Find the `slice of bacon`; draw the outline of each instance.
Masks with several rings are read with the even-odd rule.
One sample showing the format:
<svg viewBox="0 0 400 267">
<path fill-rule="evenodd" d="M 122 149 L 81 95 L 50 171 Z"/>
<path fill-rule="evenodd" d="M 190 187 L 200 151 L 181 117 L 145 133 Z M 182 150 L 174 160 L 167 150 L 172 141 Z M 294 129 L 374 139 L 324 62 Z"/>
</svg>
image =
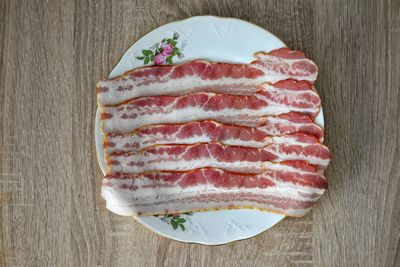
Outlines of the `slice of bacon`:
<svg viewBox="0 0 400 267">
<path fill-rule="evenodd" d="M 114 173 L 106 176 L 102 184 L 102 196 L 107 202 L 107 206 L 112 210 L 118 210 L 118 214 L 129 215 L 141 215 L 177 213 L 202 210 L 211 210 L 229 208 L 253 208 L 281 213 L 290 216 L 304 216 L 324 192 L 327 187 L 327 183 L 325 177 L 318 173 L 305 172 L 299 169 L 288 166 L 281 165 L 281 169 L 273 170 L 265 169 L 263 173 L 255 174 L 236 173 L 212 168 L 204 168 L 186 172 L 158 172 L 138 174 L 134 175 Z"/>
<path fill-rule="evenodd" d="M 219 143 L 202 143 L 191 145 L 164 145 L 149 147 L 139 151 L 114 153 L 107 157 L 108 165 L 108 173 L 114 172 L 129 173 L 140 173 L 152 171 L 186 171 L 198 168 L 208 167 L 219 168 L 230 171 L 248 173 L 259 173 L 264 171 L 268 166 L 276 164 L 277 162 L 296 161 L 301 160 L 325 169 L 330 160 L 330 154 L 329 149 L 322 144 L 292 141 L 292 143 L 273 143 L 262 148 L 231 146 L 226 146 Z"/>
<path fill-rule="evenodd" d="M 232 125 L 223 124 L 212 121 L 192 122 L 184 124 L 160 125 L 153 125 L 141 128 L 132 133 L 126 134 L 110 134 L 105 137 L 104 145 L 105 149 L 108 154 L 118 151 L 128 152 L 129 151 L 142 149 L 153 145 L 172 144 L 188 144 L 212 142 L 220 142 L 227 145 L 253 147 L 263 147 L 272 143 L 285 143 L 302 142 L 302 138 L 316 143 L 323 138 L 323 132 L 321 128 L 310 122 L 297 123 L 289 122 L 282 118 L 269 117 L 269 121 L 267 125 L 254 128 Z"/>
<path fill-rule="evenodd" d="M 235 146 L 256 147 L 260 148 L 269 145 L 285 144 L 304 143 L 309 144 L 313 143 L 317 144 L 320 141 L 314 136 L 298 132 L 286 135 L 279 132 L 279 126 L 282 126 L 283 132 L 285 131 L 284 125 L 275 125 L 275 127 L 262 126 L 254 128 L 234 125 L 223 124 L 212 121 L 202 121 L 200 122 L 193 122 L 182 124 L 151 125 L 146 127 L 141 128 L 130 134 L 110 134 L 105 137 L 104 148 L 108 154 L 118 151 L 127 152 L 142 149 L 154 145 L 177 144 L 188 144 L 218 142 L 227 145 Z M 305 131 L 316 133 L 319 138 L 322 130 L 314 124 L 310 123 L 307 127 L 303 127 Z M 297 125 L 293 130 L 303 130 L 301 126 Z"/>
<path fill-rule="evenodd" d="M 299 51 L 293 51 L 287 48 L 283 48 L 267 53 L 258 53 L 255 55 L 257 59 L 250 64 L 234 64 L 200 61 L 199 60 L 187 62 L 176 65 L 166 65 L 145 67 L 132 70 L 117 78 L 99 81 L 96 85 L 98 104 L 102 106 L 107 105 L 116 105 L 131 99 L 145 96 L 162 95 L 182 95 L 190 93 L 203 92 L 211 92 L 225 94 L 232 94 L 247 95 L 252 94 L 260 90 L 259 85 L 266 82 L 273 83 L 291 78 L 298 80 L 304 80 L 313 83 L 317 77 L 318 69 L 315 63 L 305 57 L 303 53 Z"/>
<path fill-rule="evenodd" d="M 134 99 L 128 102 L 115 107 L 111 106 L 103 107 L 101 115 L 103 130 L 104 133 L 127 133 L 146 125 L 172 123 L 183 123 L 192 121 L 207 120 L 213 120 L 225 123 L 254 127 L 264 124 L 268 119 L 266 116 L 273 115 L 279 115 L 294 112 L 309 114 L 313 116 L 319 112 L 320 108 L 320 99 L 318 94 L 306 87 L 300 87 L 285 89 L 279 87 L 288 84 L 292 87 L 292 81 L 281 84 L 280 82 L 277 86 L 265 85 L 265 90 L 250 96 L 246 96 L 206 93 L 199 93 L 182 96 L 156 96 Z"/>
<path fill-rule="evenodd" d="M 256 66 L 261 69 L 266 73 L 269 73 L 269 80 L 268 82 L 272 83 L 283 80 L 282 77 L 286 77 L 291 78 L 297 80 L 305 80 L 314 83 L 317 77 L 318 73 L 318 68 L 316 64 L 310 60 L 307 59 L 302 51 L 294 51 L 287 48 L 282 48 L 269 52 L 271 53 L 259 52 L 254 55 L 257 59 L 250 64 Z"/>
</svg>

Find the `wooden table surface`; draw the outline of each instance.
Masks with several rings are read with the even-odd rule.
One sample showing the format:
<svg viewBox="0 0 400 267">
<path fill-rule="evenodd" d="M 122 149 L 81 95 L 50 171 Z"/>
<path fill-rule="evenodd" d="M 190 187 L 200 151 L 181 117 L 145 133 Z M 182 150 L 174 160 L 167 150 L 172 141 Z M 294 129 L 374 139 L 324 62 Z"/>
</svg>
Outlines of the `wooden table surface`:
<svg viewBox="0 0 400 267">
<path fill-rule="evenodd" d="M 329 1 L 316 0 L 282 1 L 211 1 L 207 0 L 183 1 L 40 1 L 0 0 L 0 201 L 0 265 L 9 266 L 400 266 L 400 135 L 400 1 Z M 98 168 L 94 145 L 95 82 L 108 74 L 125 50 L 145 33 L 167 22 L 202 14 L 237 17 L 259 25 L 274 33 L 290 47 L 303 50 L 321 67 L 317 85 L 323 101 L 326 123 L 326 141 L 334 156 L 327 173 L 330 187 L 311 213 L 303 218 L 285 220 L 259 236 L 243 241 L 216 247 L 180 243 L 160 237 L 137 223 L 134 219 L 117 216 L 107 211 L 100 195 L 101 174 Z"/>
</svg>

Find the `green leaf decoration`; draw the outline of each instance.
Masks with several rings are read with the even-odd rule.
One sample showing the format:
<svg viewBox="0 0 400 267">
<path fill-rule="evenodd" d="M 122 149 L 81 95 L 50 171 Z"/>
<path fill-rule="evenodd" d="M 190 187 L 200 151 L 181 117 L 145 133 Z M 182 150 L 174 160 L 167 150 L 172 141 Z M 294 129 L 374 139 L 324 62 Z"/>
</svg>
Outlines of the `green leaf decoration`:
<svg viewBox="0 0 400 267">
<path fill-rule="evenodd" d="M 150 56 L 150 60 L 153 61 L 154 57 L 154 55 L 152 53 Z"/>
<path fill-rule="evenodd" d="M 174 230 L 176 230 L 178 226 L 178 223 L 175 221 L 171 220 L 171 224 Z"/>
<path fill-rule="evenodd" d="M 180 53 L 178 48 L 176 47 L 175 46 L 172 52 L 173 55 L 178 55 L 176 54 Z"/>
<path fill-rule="evenodd" d="M 173 214 L 157 215 L 153 215 L 156 217 L 161 216 L 160 219 L 162 221 L 165 223 L 169 224 L 175 231 L 178 227 L 183 231 L 187 230 L 184 224 L 187 223 L 187 219 L 186 219 L 181 216 L 189 216 L 193 215 L 193 212 L 185 212 L 187 213 L 179 214 Z"/>
<path fill-rule="evenodd" d="M 170 44 L 175 47 L 177 44 L 177 42 L 176 41 L 172 41 Z"/>
<path fill-rule="evenodd" d="M 167 62 L 165 63 L 172 64 L 173 64 L 172 60 L 172 56 L 168 56 L 165 61 Z"/>
<path fill-rule="evenodd" d="M 144 60 L 144 64 L 148 64 L 150 60 L 149 56 L 148 58 L 147 56 Z"/>
<path fill-rule="evenodd" d="M 187 221 L 183 218 L 178 218 L 176 221 L 181 224 L 186 222 Z"/>
<path fill-rule="evenodd" d="M 143 55 L 147 56 L 152 54 L 154 53 L 150 50 L 142 50 Z"/>
<path fill-rule="evenodd" d="M 146 57 L 135 57 L 139 60 L 142 60 Z"/>
</svg>

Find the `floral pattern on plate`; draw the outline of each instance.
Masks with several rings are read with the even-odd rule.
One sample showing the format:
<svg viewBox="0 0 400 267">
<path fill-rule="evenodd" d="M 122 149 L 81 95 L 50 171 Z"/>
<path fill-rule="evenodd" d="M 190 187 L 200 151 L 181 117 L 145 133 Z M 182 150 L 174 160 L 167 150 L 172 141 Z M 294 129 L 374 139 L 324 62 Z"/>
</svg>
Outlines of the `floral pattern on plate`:
<svg viewBox="0 0 400 267">
<path fill-rule="evenodd" d="M 181 230 L 184 231 L 185 231 L 185 223 L 187 223 L 191 219 L 188 217 L 193 215 L 193 212 L 185 212 L 187 213 L 180 214 L 176 214 L 158 215 L 154 215 L 154 217 L 159 217 L 161 221 L 162 221 L 167 224 L 171 225 L 171 227 L 175 230 L 177 230 L 179 226 Z"/>
<path fill-rule="evenodd" d="M 148 49 L 142 50 L 142 55 L 135 57 L 139 60 L 143 60 L 144 65 L 151 63 L 154 65 L 160 65 L 165 63 L 169 64 L 173 64 L 173 58 L 176 57 L 183 58 L 183 52 L 182 54 L 183 46 L 181 48 L 177 47 L 178 39 L 180 36 L 178 32 L 175 32 L 171 38 L 165 38 L 159 43 L 154 44 L 153 46 Z"/>
</svg>

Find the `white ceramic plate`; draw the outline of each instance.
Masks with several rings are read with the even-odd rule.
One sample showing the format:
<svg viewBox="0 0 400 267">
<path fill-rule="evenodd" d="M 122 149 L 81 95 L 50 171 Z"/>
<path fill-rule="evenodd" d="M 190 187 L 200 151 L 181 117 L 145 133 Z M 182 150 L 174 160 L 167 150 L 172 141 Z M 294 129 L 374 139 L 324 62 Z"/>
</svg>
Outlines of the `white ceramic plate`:
<svg viewBox="0 0 400 267">
<path fill-rule="evenodd" d="M 235 63 L 248 63 L 252 61 L 254 53 L 260 51 L 269 51 L 286 46 L 285 44 L 275 36 L 267 31 L 253 24 L 241 20 L 230 18 L 222 18 L 210 16 L 200 16 L 166 24 L 148 33 L 131 46 L 125 53 L 110 74 L 109 78 L 120 75 L 127 71 L 144 65 L 145 59 L 142 50 L 150 50 L 155 53 L 155 48 L 161 46 L 163 39 L 169 39 L 176 48 L 175 55 L 170 57 L 173 63 L 177 63 L 197 59 Z M 160 235 L 180 241 L 213 245 L 222 244 L 254 236 L 270 228 L 284 218 L 284 216 L 272 213 L 248 209 L 232 210 L 201 212 L 190 214 L 183 214 L 175 217 L 167 216 L 143 216 L 135 218 L 140 222 Z M 100 167 L 104 173 L 106 166 L 102 145 L 103 139 L 100 129 L 99 111 L 96 115 L 95 131 L 96 147 Z M 124 215 L 123 210 L 119 210 L 117 206 L 107 205 L 108 209 L 117 214 Z M 323 126 L 323 116 L 321 111 L 316 120 L 319 125 Z M 157 60 L 166 60 L 166 57 L 158 56 Z M 151 57 L 151 53 L 146 51 L 147 57 Z M 152 65 L 151 61 L 146 65 Z"/>
</svg>

